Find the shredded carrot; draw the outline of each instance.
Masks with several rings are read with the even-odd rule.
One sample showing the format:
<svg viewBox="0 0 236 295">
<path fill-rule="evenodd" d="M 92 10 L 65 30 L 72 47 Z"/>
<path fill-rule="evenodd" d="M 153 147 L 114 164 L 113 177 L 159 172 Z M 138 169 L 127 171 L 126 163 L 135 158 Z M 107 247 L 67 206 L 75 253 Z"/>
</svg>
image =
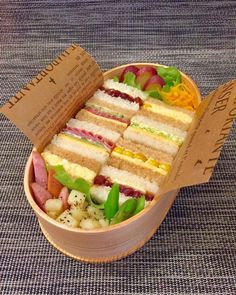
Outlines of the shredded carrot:
<svg viewBox="0 0 236 295">
<path fill-rule="evenodd" d="M 199 104 L 196 96 L 191 93 L 191 91 L 185 84 L 181 83 L 171 88 L 169 92 L 167 92 L 161 91 L 161 94 L 164 99 L 168 104 L 182 107 L 187 109 L 193 111 L 197 108 L 198 104 Z"/>
</svg>

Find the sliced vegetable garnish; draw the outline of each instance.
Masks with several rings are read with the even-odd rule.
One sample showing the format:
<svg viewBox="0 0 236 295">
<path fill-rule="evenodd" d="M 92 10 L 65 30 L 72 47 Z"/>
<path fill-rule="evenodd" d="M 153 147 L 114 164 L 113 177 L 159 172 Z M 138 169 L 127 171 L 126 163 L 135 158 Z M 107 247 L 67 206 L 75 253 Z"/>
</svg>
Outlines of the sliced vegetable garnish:
<svg viewBox="0 0 236 295">
<path fill-rule="evenodd" d="M 168 104 L 181 107 L 181 108 L 185 108 L 191 111 L 194 111 L 197 107 L 199 103 L 199 102 L 196 96 L 192 94 L 191 90 L 189 89 L 187 85 L 181 83 L 177 85 L 172 87 L 169 91 L 170 92 L 161 91 L 161 95 L 162 95 L 164 101 Z"/>
<path fill-rule="evenodd" d="M 112 225 L 117 224 L 133 216 L 137 206 L 137 199 L 128 199 L 130 200 L 126 200 L 121 206 L 115 215 L 112 219 L 110 224 Z"/>
<path fill-rule="evenodd" d="M 108 197 L 104 205 L 104 211 L 105 217 L 109 220 L 111 220 L 117 212 L 119 209 L 119 185 L 116 183 L 114 183 L 108 195 Z"/>
</svg>

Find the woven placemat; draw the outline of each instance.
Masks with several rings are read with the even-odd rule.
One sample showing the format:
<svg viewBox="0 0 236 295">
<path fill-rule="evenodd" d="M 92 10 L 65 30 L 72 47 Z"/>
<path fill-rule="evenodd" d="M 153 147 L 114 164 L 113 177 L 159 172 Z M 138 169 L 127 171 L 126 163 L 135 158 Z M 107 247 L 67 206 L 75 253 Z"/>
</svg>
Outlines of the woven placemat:
<svg viewBox="0 0 236 295">
<path fill-rule="evenodd" d="M 174 205 L 159 230 L 143 248 L 129 257 L 120 261 L 103 265 L 93 265 L 76 261 L 63 255 L 53 248 L 42 235 L 35 217 L 25 198 L 22 182 L 25 164 L 32 147 L 31 143 L 7 120 L 1 115 L 1 125 L 0 134 L 1 150 L 0 161 L 1 165 L 0 212 L 0 294 L 8 295 L 57 294 L 114 294 L 118 295 L 133 294 L 223 294 L 236 294 L 236 128 L 235 124 L 225 145 L 211 181 L 207 184 L 182 189 Z M 223 83 L 234 78 L 236 70 L 235 29 L 235 1 L 229 1 L 110 1 L 19 1 L 2 0 L 0 4 L 1 26 L 0 30 L 1 50 L 0 61 L 1 105 L 41 69 L 71 43 L 77 42 L 95 57 L 103 70 L 125 63 L 145 61 L 177 66 L 195 80 L 204 95 Z"/>
</svg>

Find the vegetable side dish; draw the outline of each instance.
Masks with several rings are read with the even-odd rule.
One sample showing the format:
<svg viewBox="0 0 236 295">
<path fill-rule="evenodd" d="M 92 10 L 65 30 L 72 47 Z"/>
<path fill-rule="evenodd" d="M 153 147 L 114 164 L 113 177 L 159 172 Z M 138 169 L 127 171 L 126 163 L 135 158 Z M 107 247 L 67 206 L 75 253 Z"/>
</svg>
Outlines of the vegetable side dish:
<svg viewBox="0 0 236 295">
<path fill-rule="evenodd" d="M 182 81 L 180 72 L 175 67 L 157 67 L 149 66 L 137 67 L 133 65 L 125 68 L 119 77 L 106 80 L 101 88 L 96 91 L 74 118 L 70 119 L 60 133 L 56 135 L 42 153 L 33 152 L 33 163 L 35 179 L 31 186 L 35 200 L 39 207 L 52 218 L 67 226 L 85 229 L 95 229 L 119 223 L 133 216 L 143 210 L 157 194 L 164 179 L 170 171 L 172 163 L 179 149 L 186 137 L 198 103 L 197 99 Z"/>
</svg>

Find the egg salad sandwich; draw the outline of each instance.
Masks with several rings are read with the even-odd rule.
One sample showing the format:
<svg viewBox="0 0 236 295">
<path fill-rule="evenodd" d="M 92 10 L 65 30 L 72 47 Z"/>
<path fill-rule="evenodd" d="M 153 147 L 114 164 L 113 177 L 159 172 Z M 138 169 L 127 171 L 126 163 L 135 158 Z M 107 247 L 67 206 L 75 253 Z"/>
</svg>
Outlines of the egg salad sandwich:
<svg viewBox="0 0 236 295">
<path fill-rule="evenodd" d="M 168 174 L 170 170 L 173 158 L 170 154 L 159 151 L 138 143 L 134 144 L 131 140 L 125 139 L 121 137 L 116 144 L 116 146 L 111 153 L 107 161 L 107 165 L 102 167 L 99 175 L 95 178 L 92 190 L 93 197 L 99 202 L 104 202 L 110 189 L 110 188 L 114 182 L 119 183 L 120 187 L 120 198 L 121 202 L 125 201 L 128 198 L 133 197 L 137 198 L 144 195 L 147 201 L 151 201 L 156 193 L 157 193 L 160 186 L 164 179 Z"/>
<path fill-rule="evenodd" d="M 149 97 L 144 103 L 143 107 L 142 108 L 142 112 L 141 112 L 143 115 L 155 120 L 158 118 L 162 123 L 168 124 L 176 128 L 178 128 L 186 132 L 189 128 L 193 119 L 194 113 L 195 112 L 191 111 L 187 110 L 187 109 L 169 105 L 159 100 L 155 99 Z"/>
</svg>

